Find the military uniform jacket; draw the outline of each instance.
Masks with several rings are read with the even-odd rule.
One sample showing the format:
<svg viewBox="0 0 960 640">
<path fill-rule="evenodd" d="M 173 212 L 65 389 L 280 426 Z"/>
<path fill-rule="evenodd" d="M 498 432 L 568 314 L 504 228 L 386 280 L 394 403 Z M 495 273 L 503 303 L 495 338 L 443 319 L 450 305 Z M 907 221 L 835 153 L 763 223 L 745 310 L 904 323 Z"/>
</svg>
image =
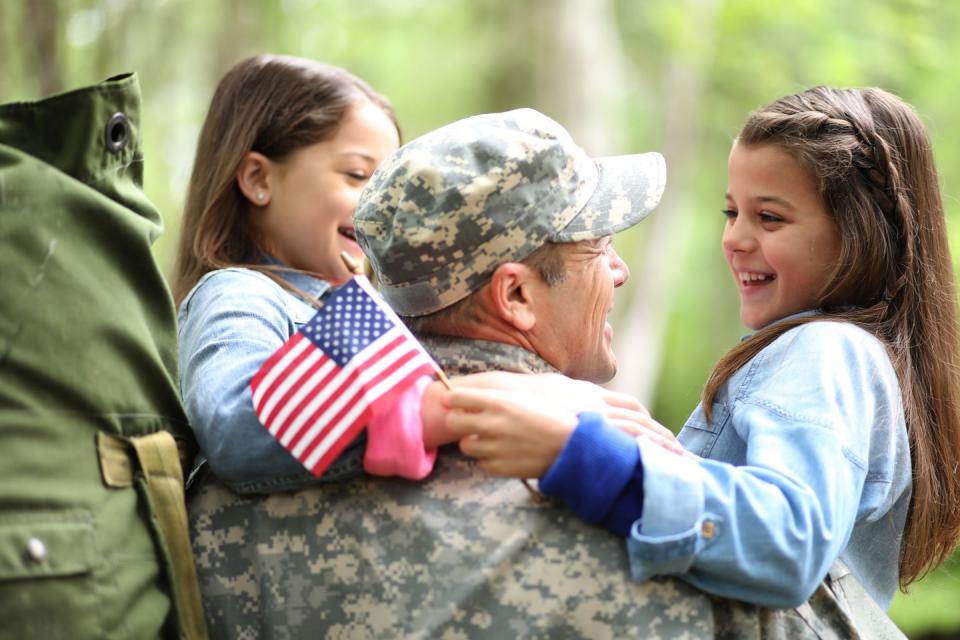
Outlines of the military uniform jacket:
<svg viewBox="0 0 960 640">
<path fill-rule="evenodd" d="M 12 638 L 131 639 L 203 635 L 196 581 L 187 543 L 181 472 L 174 437 L 188 449 L 191 438 L 177 390 L 174 309 L 167 287 L 150 250 L 161 229 L 160 216 L 141 190 L 143 164 L 139 123 L 139 89 L 136 77 L 129 75 L 36 102 L 0 105 L 0 452 L 0 636 Z M 177 610 L 193 610 L 193 624 L 175 620 Z M 187 590 L 171 587 L 180 580 Z"/>
<path fill-rule="evenodd" d="M 187 506 L 207 620 L 213 637 L 310 638 L 653 638 L 859 638 L 846 604 L 826 583 L 801 610 L 769 610 L 709 596 L 676 579 L 655 579 L 639 584 L 630 579 L 624 540 L 581 521 L 559 505 L 536 499 L 518 480 L 488 477 L 450 446 L 440 452 L 434 473 L 420 484 L 391 478 L 364 477 L 265 497 L 238 497 L 208 474 Z M 425 346 L 451 375 L 498 369 L 531 373 L 556 371 L 538 357 L 520 348 L 492 342 L 426 338 Z"/>
</svg>

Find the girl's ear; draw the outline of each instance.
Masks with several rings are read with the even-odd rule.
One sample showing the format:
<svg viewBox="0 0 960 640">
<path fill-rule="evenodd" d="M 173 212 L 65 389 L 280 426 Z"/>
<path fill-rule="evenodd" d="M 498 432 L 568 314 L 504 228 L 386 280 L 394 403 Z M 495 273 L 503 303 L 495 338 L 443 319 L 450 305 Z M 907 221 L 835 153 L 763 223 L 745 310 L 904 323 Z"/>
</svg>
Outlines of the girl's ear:
<svg viewBox="0 0 960 640">
<path fill-rule="evenodd" d="M 271 160 L 259 152 L 251 151 L 245 154 L 240 163 L 236 177 L 239 188 L 246 198 L 256 207 L 264 207 L 268 205 L 271 199 L 272 165 Z"/>
<path fill-rule="evenodd" d="M 501 265 L 496 269 L 490 279 L 488 291 L 492 309 L 502 320 L 520 331 L 529 332 L 536 324 L 536 306 L 537 284 L 539 280 L 533 270 L 521 263 L 509 262 Z"/>
</svg>

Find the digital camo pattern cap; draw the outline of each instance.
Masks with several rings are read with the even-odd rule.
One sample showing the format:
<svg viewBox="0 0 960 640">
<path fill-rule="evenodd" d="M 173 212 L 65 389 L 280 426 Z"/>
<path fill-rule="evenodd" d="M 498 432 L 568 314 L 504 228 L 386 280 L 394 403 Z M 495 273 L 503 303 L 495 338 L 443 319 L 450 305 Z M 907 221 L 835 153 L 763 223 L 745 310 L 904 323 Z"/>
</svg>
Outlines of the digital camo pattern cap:
<svg viewBox="0 0 960 640">
<path fill-rule="evenodd" d="M 546 242 L 571 242 L 608 236 L 634 225 L 650 213 L 662 197 L 666 176 L 664 159 L 658 152 L 591 159 L 572 139 L 569 133 L 555 121 L 529 108 L 504 113 L 477 115 L 448 125 L 417 138 L 398 149 L 376 170 L 361 196 L 355 216 L 356 234 L 381 284 L 382 295 L 401 316 L 427 315 L 453 304 L 482 286 L 501 263 L 522 260 Z"/>
</svg>

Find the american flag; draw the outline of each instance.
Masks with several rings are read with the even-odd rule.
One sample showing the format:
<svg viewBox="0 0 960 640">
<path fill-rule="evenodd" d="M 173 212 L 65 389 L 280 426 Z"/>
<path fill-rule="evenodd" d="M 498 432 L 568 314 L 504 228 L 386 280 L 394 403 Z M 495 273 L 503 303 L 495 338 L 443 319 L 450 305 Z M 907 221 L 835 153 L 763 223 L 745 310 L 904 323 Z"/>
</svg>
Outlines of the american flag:
<svg viewBox="0 0 960 640">
<path fill-rule="evenodd" d="M 364 427 L 378 404 L 388 405 L 391 399 L 421 377 L 437 371 L 438 367 L 393 312 L 379 297 L 365 277 L 359 274 L 332 293 L 315 316 L 266 361 L 251 381 L 255 411 L 262 424 L 313 474 L 319 476 Z"/>
</svg>

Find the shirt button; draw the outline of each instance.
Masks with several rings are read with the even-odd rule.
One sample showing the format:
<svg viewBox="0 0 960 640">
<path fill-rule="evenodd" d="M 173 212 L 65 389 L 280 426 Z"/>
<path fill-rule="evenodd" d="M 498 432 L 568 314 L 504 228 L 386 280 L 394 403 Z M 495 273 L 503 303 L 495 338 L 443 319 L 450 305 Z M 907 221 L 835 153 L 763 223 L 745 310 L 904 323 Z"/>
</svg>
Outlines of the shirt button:
<svg viewBox="0 0 960 640">
<path fill-rule="evenodd" d="M 28 557 L 35 562 L 43 562 L 47 557 L 47 548 L 43 541 L 35 537 L 32 537 L 28 539 L 26 548 Z"/>
<path fill-rule="evenodd" d="M 716 532 L 714 523 L 711 521 L 704 521 L 701 527 L 701 533 L 704 538 L 713 538 Z"/>
</svg>

